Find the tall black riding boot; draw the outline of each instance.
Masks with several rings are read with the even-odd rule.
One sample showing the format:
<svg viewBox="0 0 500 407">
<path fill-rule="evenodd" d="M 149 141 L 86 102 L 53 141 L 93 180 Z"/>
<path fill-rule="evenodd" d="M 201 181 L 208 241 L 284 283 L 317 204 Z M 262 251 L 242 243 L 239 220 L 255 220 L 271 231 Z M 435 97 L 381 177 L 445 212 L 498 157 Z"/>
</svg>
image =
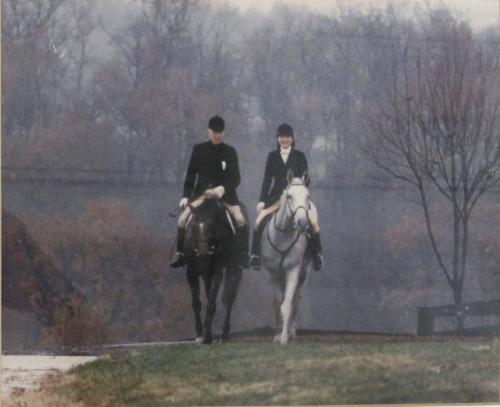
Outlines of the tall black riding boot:
<svg viewBox="0 0 500 407">
<path fill-rule="evenodd" d="M 312 256 L 313 268 L 316 271 L 320 271 L 324 263 L 322 253 L 322 249 L 320 237 L 320 232 L 316 233 L 312 232 L 309 241 Z"/>
<path fill-rule="evenodd" d="M 249 239 L 249 229 L 247 224 L 244 225 L 236 229 L 236 246 L 238 262 L 239 266 L 245 269 L 249 267 L 248 253 Z"/>
<path fill-rule="evenodd" d="M 175 268 L 183 267 L 185 263 L 184 260 L 184 256 L 183 249 L 184 243 L 185 229 L 178 226 L 177 231 L 177 251 L 173 259 L 170 263 L 170 267 Z"/>
<path fill-rule="evenodd" d="M 255 270 L 259 270 L 261 265 L 260 252 L 260 244 L 262 232 L 262 229 L 259 224 L 259 227 L 253 231 L 252 245 L 250 262 L 250 266 Z"/>
</svg>

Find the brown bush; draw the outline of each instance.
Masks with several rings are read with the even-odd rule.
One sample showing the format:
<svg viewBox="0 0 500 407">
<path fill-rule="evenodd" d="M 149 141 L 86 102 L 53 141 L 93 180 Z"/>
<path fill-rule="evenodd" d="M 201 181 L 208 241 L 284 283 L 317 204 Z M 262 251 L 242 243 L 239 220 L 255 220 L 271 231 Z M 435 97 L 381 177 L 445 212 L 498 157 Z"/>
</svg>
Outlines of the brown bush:
<svg viewBox="0 0 500 407">
<path fill-rule="evenodd" d="M 131 214 L 125 202 L 115 199 L 95 201 L 88 204 L 84 212 L 75 221 L 47 215 L 39 218 L 33 224 L 34 234 L 41 243 L 44 251 L 49 254 L 54 263 L 85 297 L 86 301 L 71 318 L 62 319 L 49 333 L 59 342 L 68 345 L 88 345 L 107 342 L 140 341 L 159 340 L 184 334 L 185 330 L 176 331 L 178 327 L 184 326 L 186 318 L 190 315 L 190 298 L 187 285 L 180 285 L 168 280 L 167 267 L 170 246 L 168 240 L 152 236 Z M 46 343 L 51 341 L 47 336 Z"/>
</svg>

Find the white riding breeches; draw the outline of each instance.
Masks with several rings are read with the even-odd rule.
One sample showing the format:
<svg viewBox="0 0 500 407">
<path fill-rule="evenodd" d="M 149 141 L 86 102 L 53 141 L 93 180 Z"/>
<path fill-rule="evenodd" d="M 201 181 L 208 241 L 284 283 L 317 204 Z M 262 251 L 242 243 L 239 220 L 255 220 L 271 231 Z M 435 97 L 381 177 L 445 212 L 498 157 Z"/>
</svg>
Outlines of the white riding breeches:
<svg viewBox="0 0 500 407">
<path fill-rule="evenodd" d="M 244 226 L 246 224 L 246 220 L 244 216 L 239 205 L 230 205 L 223 201 L 222 201 L 224 205 L 230 213 L 234 218 L 237 226 L 240 227 Z M 185 228 L 191 214 L 191 209 L 188 205 L 183 211 L 179 218 L 177 226 L 181 228 Z M 206 198 L 203 194 L 199 197 L 191 202 L 191 207 L 195 208 L 199 206 L 203 203 Z"/>
</svg>

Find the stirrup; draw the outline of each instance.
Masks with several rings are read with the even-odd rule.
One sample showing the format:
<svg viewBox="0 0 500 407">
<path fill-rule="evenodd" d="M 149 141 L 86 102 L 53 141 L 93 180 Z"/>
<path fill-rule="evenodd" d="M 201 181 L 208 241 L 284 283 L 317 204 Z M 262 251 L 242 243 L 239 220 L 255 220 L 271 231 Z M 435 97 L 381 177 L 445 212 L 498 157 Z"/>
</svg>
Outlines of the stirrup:
<svg viewBox="0 0 500 407">
<path fill-rule="evenodd" d="M 183 267 L 185 263 L 184 260 L 184 255 L 181 251 L 177 252 L 176 253 L 173 260 L 170 263 L 170 267 L 175 268 Z"/>
<path fill-rule="evenodd" d="M 320 271 L 324 263 L 322 254 L 321 253 L 318 253 L 314 254 L 312 259 L 314 272 L 315 271 Z"/>
<path fill-rule="evenodd" d="M 260 256 L 254 254 L 254 255 L 251 256 L 250 261 L 250 267 L 254 270 L 260 270 L 261 265 L 261 261 Z"/>
</svg>

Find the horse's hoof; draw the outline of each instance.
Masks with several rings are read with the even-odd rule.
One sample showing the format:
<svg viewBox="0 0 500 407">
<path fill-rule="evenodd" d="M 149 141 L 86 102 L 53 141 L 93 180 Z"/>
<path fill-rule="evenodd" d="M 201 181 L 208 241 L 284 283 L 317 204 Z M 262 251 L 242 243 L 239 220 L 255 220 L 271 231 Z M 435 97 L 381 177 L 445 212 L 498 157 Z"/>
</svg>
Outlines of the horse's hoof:
<svg viewBox="0 0 500 407">
<path fill-rule="evenodd" d="M 288 344 L 289 340 L 289 338 L 287 337 L 281 336 L 283 337 L 280 337 L 279 341 L 281 345 L 285 345 Z"/>
<path fill-rule="evenodd" d="M 205 344 L 212 344 L 213 341 L 211 337 L 207 338 L 203 338 L 203 339 L 202 343 Z"/>
<path fill-rule="evenodd" d="M 202 343 L 203 339 L 203 337 L 201 336 L 199 336 L 195 338 L 195 343 Z"/>
<path fill-rule="evenodd" d="M 280 337 L 280 335 L 276 335 L 275 337 L 274 335 L 273 342 L 278 343 L 276 342 L 280 342 L 281 335 Z"/>
</svg>

